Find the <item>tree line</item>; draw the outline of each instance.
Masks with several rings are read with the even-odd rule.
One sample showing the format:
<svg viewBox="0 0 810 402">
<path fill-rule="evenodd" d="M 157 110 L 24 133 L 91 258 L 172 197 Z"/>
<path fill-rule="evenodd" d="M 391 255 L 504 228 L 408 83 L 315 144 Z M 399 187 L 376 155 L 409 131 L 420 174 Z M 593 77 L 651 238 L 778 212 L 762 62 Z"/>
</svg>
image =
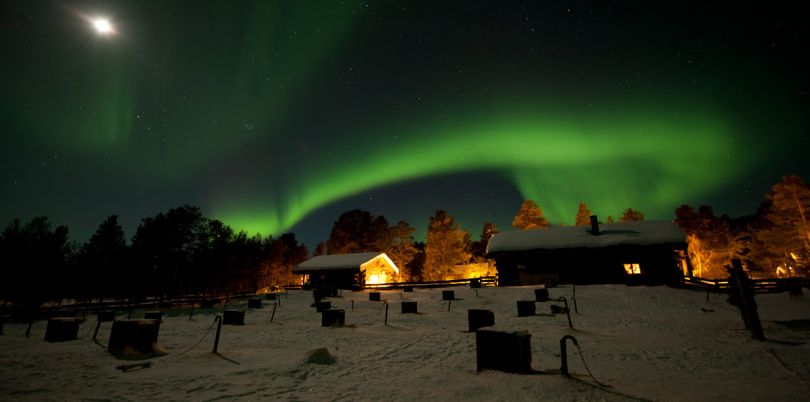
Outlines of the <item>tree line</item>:
<svg viewBox="0 0 810 402">
<path fill-rule="evenodd" d="M 290 269 L 310 256 L 308 249 L 296 239 L 293 233 L 264 237 L 235 231 L 223 222 L 205 217 L 198 207 L 185 205 L 142 219 L 129 244 L 116 214 L 107 217 L 84 244 L 69 242 L 67 226 L 54 226 L 45 215 L 24 223 L 15 218 L 0 234 L 0 252 L 4 256 L 0 270 L 0 299 L 21 306 L 36 306 L 49 299 L 72 298 L 86 300 L 97 298 L 142 299 L 148 297 L 171 297 L 194 294 L 203 296 L 255 291 L 260 289 L 287 285 L 296 282 Z M 316 247 L 314 255 L 376 251 L 385 252 L 401 269 L 403 281 L 440 280 L 456 265 L 484 261 L 488 241 L 498 230 L 492 222 L 485 222 L 476 241 L 447 211 L 437 210 L 429 219 L 425 241 L 416 241 L 413 235 L 416 229 L 404 220 L 391 225 L 386 218 L 360 209 L 342 213 L 333 225 L 329 238 Z M 530 230 L 549 226 L 540 207 L 534 201 L 528 200 L 521 205 L 512 225 L 517 229 Z M 578 224 L 591 214 L 582 202 L 576 220 Z"/>
<path fill-rule="evenodd" d="M 754 214 L 735 218 L 726 215 L 716 216 L 711 206 L 703 205 L 696 209 L 688 205 L 682 205 L 675 210 L 675 221 L 687 235 L 688 250 L 694 276 L 709 278 L 726 278 L 728 274 L 725 268 L 733 257 L 743 261 L 744 268 L 753 276 L 764 278 L 771 277 L 810 276 L 810 226 L 807 221 L 810 216 L 810 189 L 801 176 L 787 175 L 778 183 L 774 184 Z"/>
<path fill-rule="evenodd" d="M 186 205 L 142 219 L 129 245 L 116 215 L 106 218 L 86 243 L 79 245 L 68 241 L 68 229 L 64 226 L 52 227 L 47 217 L 37 217 L 24 224 L 18 219 L 13 220 L 0 235 L 0 255 L 4 256 L 0 274 L 0 298 L 24 309 L 34 309 L 47 300 L 70 298 L 85 300 L 96 298 L 141 299 L 148 297 L 174 297 L 194 294 L 204 296 L 256 291 L 261 288 L 286 285 L 293 280 L 291 268 L 308 257 L 308 250 L 291 232 L 277 237 L 250 236 L 243 232 L 235 232 L 221 221 L 204 217 L 199 208 Z"/>
<path fill-rule="evenodd" d="M 69 242 L 67 226 L 53 226 L 46 216 L 37 217 L 26 223 L 15 218 L 0 234 L 0 299 L 21 306 L 37 306 L 47 299 L 70 298 L 82 299 L 103 298 L 136 299 L 196 294 L 204 296 L 256 291 L 260 289 L 287 285 L 297 281 L 290 269 L 309 257 L 309 251 L 292 233 L 264 237 L 235 231 L 223 222 L 205 217 L 198 207 L 186 205 L 142 219 L 129 244 L 116 215 L 110 215 L 84 244 Z M 809 275 L 810 233 L 807 220 L 810 209 L 810 189 L 800 176 L 788 176 L 774 186 L 754 215 L 737 218 L 715 215 L 710 206 L 692 207 L 684 204 L 675 210 L 675 221 L 686 233 L 693 275 L 710 278 L 726 276 L 724 267 L 731 258 L 740 258 L 749 272 L 761 277 Z M 430 281 L 443 279 L 454 266 L 485 261 L 487 242 L 499 230 L 492 222 L 486 222 L 475 240 L 447 211 L 437 210 L 429 219 L 424 241 L 414 240 L 415 228 L 403 219 L 392 225 L 385 217 L 358 209 L 345 212 L 334 222 L 328 239 L 316 246 L 315 255 L 377 251 L 387 253 L 400 269 L 402 281 Z M 534 200 L 524 200 L 512 221 L 513 229 L 535 230 L 551 227 L 541 208 Z M 574 218 L 574 225 L 589 225 L 591 212 L 586 203 L 581 202 Z M 619 218 L 619 222 L 644 220 L 644 213 L 628 207 Z M 609 215 L 606 223 L 615 221 Z"/>
</svg>

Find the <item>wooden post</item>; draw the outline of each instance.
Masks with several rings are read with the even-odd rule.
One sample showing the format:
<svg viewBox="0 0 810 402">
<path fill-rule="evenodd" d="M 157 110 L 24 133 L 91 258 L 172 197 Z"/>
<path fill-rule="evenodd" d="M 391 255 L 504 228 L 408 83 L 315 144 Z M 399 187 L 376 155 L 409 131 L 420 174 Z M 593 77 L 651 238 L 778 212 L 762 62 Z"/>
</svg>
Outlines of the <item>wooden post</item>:
<svg viewBox="0 0 810 402">
<path fill-rule="evenodd" d="M 573 290 L 572 301 L 574 305 L 574 307 L 575 313 L 578 313 L 578 308 L 576 298 L 576 284 L 573 285 Z"/>
<path fill-rule="evenodd" d="M 218 315 L 215 317 L 215 321 L 217 324 L 217 328 L 215 337 L 215 341 L 213 349 L 213 353 L 218 353 L 218 348 L 223 320 L 222 316 Z"/>
<path fill-rule="evenodd" d="M 740 310 L 746 328 L 750 330 L 753 338 L 761 341 L 765 340 L 764 334 L 758 314 L 751 280 L 748 278 L 743 270 L 740 259 L 731 259 L 732 265 L 728 270 L 731 275 L 729 282 L 729 301 L 737 306 Z"/>
<path fill-rule="evenodd" d="M 567 354 L 566 341 L 570 339 L 574 345 L 578 345 L 576 338 L 570 335 L 564 335 L 560 340 L 560 345 L 561 355 L 560 353 L 561 361 L 561 373 L 562 375 L 570 377 L 570 374 L 568 370 Z"/>
</svg>

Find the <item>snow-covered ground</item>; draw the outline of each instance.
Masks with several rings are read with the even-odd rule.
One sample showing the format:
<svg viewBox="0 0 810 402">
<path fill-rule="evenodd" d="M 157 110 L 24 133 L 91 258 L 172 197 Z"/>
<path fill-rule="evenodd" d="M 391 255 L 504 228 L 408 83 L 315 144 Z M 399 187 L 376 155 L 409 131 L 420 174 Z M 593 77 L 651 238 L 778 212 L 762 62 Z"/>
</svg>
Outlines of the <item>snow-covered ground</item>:
<svg viewBox="0 0 810 402">
<path fill-rule="evenodd" d="M 343 292 L 343 297 L 330 299 L 334 308 L 346 309 L 346 328 L 321 328 L 321 315 L 313 310 L 311 292 L 290 291 L 270 323 L 271 302 L 263 301 L 265 307 L 247 311 L 245 326 L 223 326 L 218 356 L 212 353 L 213 339 L 212 321 L 219 310 L 200 311 L 190 321 L 181 310 L 169 312 L 160 329 L 159 345 L 168 355 L 150 359 L 152 367 L 124 372 L 115 367 L 134 362 L 115 359 L 91 339 L 96 319 L 91 317 L 80 327 L 79 340 L 57 343 L 44 342 L 45 321 L 35 323 L 27 340 L 24 324 L 7 324 L 0 339 L 0 399 L 5 400 L 335 400 L 387 400 L 582 401 L 642 399 L 660 401 L 797 401 L 810 399 L 810 297 L 792 301 L 787 294 L 756 295 L 767 342 L 752 341 L 736 308 L 726 303 L 723 295 L 713 295 L 708 303 L 703 292 L 662 287 L 629 287 L 618 285 L 577 286 L 578 314 L 571 313 L 576 330 L 569 329 L 565 315 L 517 317 L 516 300 L 533 300 L 533 287 L 479 289 L 453 288 L 458 298 L 447 312 L 447 302 L 441 302 L 441 289 L 417 289 L 412 293 L 382 292 L 390 304 L 389 325 L 384 325 L 384 303 L 368 301 L 367 292 Z M 532 365 L 536 375 L 511 374 L 494 371 L 476 372 L 475 334 L 467 333 L 467 308 L 482 308 L 494 311 L 497 329 L 522 329 L 531 333 Z M 576 337 L 594 377 L 610 388 L 599 388 L 588 375 L 575 349 L 569 344 L 569 366 L 576 380 L 553 373 L 560 368 L 559 339 L 568 333 Z M 308 350 L 327 348 L 337 361 L 330 365 L 305 362 Z M 400 299 L 418 301 L 419 314 L 400 314 Z M 551 297 L 571 296 L 571 287 L 550 288 Z M 112 323 L 103 323 L 98 339 L 105 346 Z M 547 314 L 551 303 L 537 303 L 538 313 Z M 228 307 L 245 308 L 245 300 Z"/>
</svg>

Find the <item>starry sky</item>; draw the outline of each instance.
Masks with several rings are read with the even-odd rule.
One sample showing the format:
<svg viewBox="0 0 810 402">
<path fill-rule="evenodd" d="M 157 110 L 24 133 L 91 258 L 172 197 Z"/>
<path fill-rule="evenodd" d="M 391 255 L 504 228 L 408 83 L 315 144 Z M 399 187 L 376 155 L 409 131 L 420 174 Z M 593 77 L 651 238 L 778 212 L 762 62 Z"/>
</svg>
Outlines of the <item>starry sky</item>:
<svg viewBox="0 0 810 402">
<path fill-rule="evenodd" d="M 72 240 L 85 241 L 106 216 L 116 213 L 130 237 L 142 218 L 184 204 L 199 205 L 206 216 L 217 218 L 239 230 L 268 235 L 292 231 L 311 247 L 326 237 L 340 213 L 357 208 L 383 215 L 392 223 L 404 218 L 423 236 L 430 214 L 444 208 L 476 237 L 485 220 L 506 231 L 523 198 L 536 200 L 552 223 L 572 224 L 580 200 L 603 219 L 634 206 L 651 219 L 672 219 L 674 208 L 681 204 L 712 204 L 717 212 L 735 216 L 753 213 L 766 191 L 786 173 L 810 177 L 808 119 L 807 11 L 795 2 L 723 5 L 711 2 L 379 1 L 9 1 L 0 3 L 0 41 L 2 45 L 0 117 L 0 222 L 48 214 L 53 223 L 69 225 Z M 97 17 L 108 18 L 115 31 L 101 36 L 90 22 Z"/>
</svg>

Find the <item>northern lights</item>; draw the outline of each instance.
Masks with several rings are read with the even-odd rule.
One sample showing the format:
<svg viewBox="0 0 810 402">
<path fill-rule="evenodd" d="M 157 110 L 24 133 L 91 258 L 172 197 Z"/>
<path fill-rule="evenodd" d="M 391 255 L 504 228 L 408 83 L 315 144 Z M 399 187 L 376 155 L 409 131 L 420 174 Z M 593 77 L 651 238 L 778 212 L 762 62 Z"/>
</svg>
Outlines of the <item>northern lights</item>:
<svg viewBox="0 0 810 402">
<path fill-rule="evenodd" d="M 475 120 L 421 128 L 427 131 L 408 141 L 398 142 L 395 149 L 370 146 L 344 156 L 353 163 L 342 166 L 317 165 L 304 171 L 302 176 L 310 179 L 302 185 L 284 192 L 289 196 L 280 202 L 271 200 L 256 207 L 240 203 L 232 212 L 226 208 L 215 213 L 229 222 L 238 222 L 254 231 L 273 233 L 291 227 L 310 212 L 331 202 L 376 187 L 438 174 L 481 169 L 503 170 L 526 198 L 543 200 L 547 215 L 558 221 L 569 220 L 570 210 L 581 199 L 588 199 L 595 209 L 620 212 L 628 205 L 644 205 L 651 211 L 668 211 L 672 199 L 693 197 L 729 179 L 747 166 L 731 166 L 722 154 L 735 151 L 724 142 L 729 132 L 722 122 L 704 116 L 679 121 L 651 110 L 624 109 L 623 113 L 646 116 L 644 121 L 632 121 L 615 114 L 585 122 L 575 116 L 553 116 L 546 118 L 508 115 L 498 119 Z M 700 174 L 707 167 L 716 173 L 709 177 Z M 547 195 L 547 189 L 554 189 L 554 196 Z M 278 209 L 268 208 L 272 204 L 279 205 Z M 640 138 L 637 132 L 649 132 Z M 565 183 L 581 183 L 579 187 Z"/>
<path fill-rule="evenodd" d="M 793 56 L 808 45 L 800 10 L 648 5 L 602 6 L 494 3 L 344 2 L 330 5 L 265 1 L 231 2 L 39 2 L 2 4 L 3 49 L 9 56 L 2 66 L 0 219 L 48 214 L 53 222 L 70 225 L 73 240 L 84 240 L 108 214 L 119 214 L 129 237 L 142 217 L 188 202 L 239 230 L 275 235 L 291 230 L 310 245 L 324 239 L 337 216 L 346 209 L 364 208 L 394 221 L 405 219 L 420 232 L 434 209 L 445 209 L 475 235 L 486 220 L 506 230 L 523 197 L 536 200 L 553 223 L 571 224 L 580 200 L 602 217 L 617 216 L 627 207 L 639 208 L 650 218 L 671 219 L 673 208 L 684 203 L 707 203 L 733 215 L 752 213 L 767 188 L 785 174 L 808 175 L 807 94 L 808 65 Z M 79 15 L 106 15 L 116 34 L 105 38 L 90 31 Z"/>
</svg>

